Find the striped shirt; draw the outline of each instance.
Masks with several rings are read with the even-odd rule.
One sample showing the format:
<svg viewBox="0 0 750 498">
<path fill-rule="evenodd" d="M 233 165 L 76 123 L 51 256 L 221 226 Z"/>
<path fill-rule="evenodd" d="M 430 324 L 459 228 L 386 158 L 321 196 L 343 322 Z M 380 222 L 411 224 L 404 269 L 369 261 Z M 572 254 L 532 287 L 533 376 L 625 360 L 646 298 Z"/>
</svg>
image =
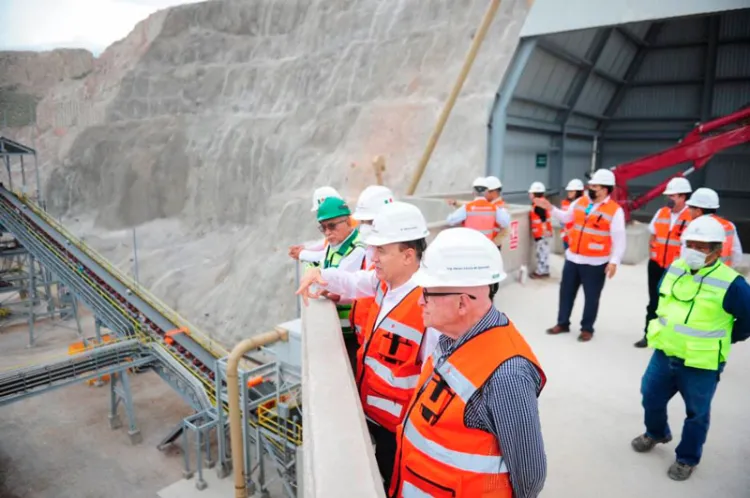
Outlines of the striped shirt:
<svg viewBox="0 0 750 498">
<path fill-rule="evenodd" d="M 541 386 L 541 377 L 535 366 L 524 357 L 514 357 L 503 363 L 479 390 L 472 395 L 467 404 L 464 423 L 468 427 L 491 433 L 497 438 L 509 473 L 514 492 L 514 498 L 533 498 L 538 496 L 543 488 L 546 477 L 547 466 L 537 401 Z M 464 335 L 456 340 L 441 335 L 435 353 L 436 357 L 441 358 L 449 354 L 473 337 L 493 327 L 507 325 L 510 320 L 493 306 L 488 313 Z"/>
</svg>

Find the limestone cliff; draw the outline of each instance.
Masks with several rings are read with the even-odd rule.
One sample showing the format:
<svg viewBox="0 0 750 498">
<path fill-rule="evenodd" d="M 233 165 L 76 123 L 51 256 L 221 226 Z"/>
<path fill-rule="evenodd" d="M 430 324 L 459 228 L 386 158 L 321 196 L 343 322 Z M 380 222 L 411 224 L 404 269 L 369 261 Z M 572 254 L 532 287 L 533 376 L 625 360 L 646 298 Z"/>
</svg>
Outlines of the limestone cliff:
<svg viewBox="0 0 750 498">
<path fill-rule="evenodd" d="M 331 184 L 353 197 L 374 179 L 369 163 L 374 155 L 384 154 L 388 165 L 384 180 L 398 192 L 403 192 L 459 69 L 487 4 L 485 0 L 258 0 L 206 2 L 161 11 L 138 25 L 129 37 L 108 48 L 80 78 L 69 77 L 50 88 L 38 105 L 36 136 L 50 209 L 87 236 L 90 243 L 123 265 L 129 265 L 130 227 L 138 226 L 140 279 L 175 308 L 228 343 L 294 315 L 293 268 L 285 256 L 287 244 L 316 236 L 308 199 L 315 185 Z M 420 187 L 421 191 L 457 190 L 483 171 L 488 113 L 504 71 L 512 55 L 527 7 L 523 0 L 504 0 Z"/>
</svg>

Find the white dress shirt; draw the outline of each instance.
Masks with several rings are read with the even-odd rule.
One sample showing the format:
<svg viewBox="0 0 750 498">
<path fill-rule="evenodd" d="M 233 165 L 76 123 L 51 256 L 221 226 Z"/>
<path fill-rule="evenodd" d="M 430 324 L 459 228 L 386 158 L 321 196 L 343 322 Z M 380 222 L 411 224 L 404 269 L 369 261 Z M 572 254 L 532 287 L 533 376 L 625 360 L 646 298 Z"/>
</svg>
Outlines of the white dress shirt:
<svg viewBox="0 0 750 498">
<path fill-rule="evenodd" d="M 326 249 L 325 238 L 312 243 L 306 244 L 304 249 L 300 251 L 299 260 L 302 261 L 312 263 L 318 263 L 324 259 Z"/>
<path fill-rule="evenodd" d="M 326 289 L 330 292 L 352 299 L 363 297 L 372 297 L 376 295 L 380 281 L 376 276 L 374 270 L 362 270 L 355 272 L 346 272 L 331 268 L 322 270 L 321 276 L 327 283 Z M 376 326 L 417 286 L 412 279 L 396 288 L 389 288 L 383 300 L 376 322 Z M 435 348 L 439 338 L 439 332 L 432 328 L 427 328 L 422 340 L 418 358 L 423 364 Z"/>
<path fill-rule="evenodd" d="M 612 242 L 612 247 L 610 255 L 599 257 L 583 256 L 572 252 L 569 247 L 566 251 L 566 259 L 573 263 L 597 266 L 609 263 L 619 265 L 625 252 L 626 246 L 626 234 L 624 213 L 621 207 L 617 207 L 610 226 L 610 235 Z M 587 202 L 587 198 L 581 197 L 570 204 L 566 211 L 553 206 L 552 211 L 552 216 L 558 219 L 563 225 L 572 221 L 574 216 L 574 208 L 577 204 Z M 596 210 L 611 198 L 608 196 L 600 202 L 593 203 L 592 211 Z"/>
</svg>

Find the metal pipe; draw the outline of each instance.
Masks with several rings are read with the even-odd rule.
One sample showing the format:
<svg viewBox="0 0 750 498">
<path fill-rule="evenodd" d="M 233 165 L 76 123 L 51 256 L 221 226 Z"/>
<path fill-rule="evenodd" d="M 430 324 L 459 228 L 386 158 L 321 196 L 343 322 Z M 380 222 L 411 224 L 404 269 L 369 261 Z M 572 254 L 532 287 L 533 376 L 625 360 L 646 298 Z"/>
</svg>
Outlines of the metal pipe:
<svg viewBox="0 0 750 498">
<path fill-rule="evenodd" d="M 247 498 L 246 479 L 244 469 L 243 438 L 242 424 L 239 401 L 240 397 L 238 371 L 239 363 L 245 354 L 252 350 L 277 341 L 288 341 L 288 331 L 280 328 L 276 329 L 242 341 L 235 346 L 228 357 L 226 374 L 228 394 L 230 430 L 230 438 L 235 487 L 235 498 Z"/>
<path fill-rule="evenodd" d="M 501 0 L 492 0 L 485 13 L 479 28 L 476 33 L 457 80 L 445 105 L 421 158 L 416 172 L 407 191 L 407 195 L 413 195 L 430 159 L 449 116 L 476 57 L 479 49 L 501 3 Z"/>
</svg>

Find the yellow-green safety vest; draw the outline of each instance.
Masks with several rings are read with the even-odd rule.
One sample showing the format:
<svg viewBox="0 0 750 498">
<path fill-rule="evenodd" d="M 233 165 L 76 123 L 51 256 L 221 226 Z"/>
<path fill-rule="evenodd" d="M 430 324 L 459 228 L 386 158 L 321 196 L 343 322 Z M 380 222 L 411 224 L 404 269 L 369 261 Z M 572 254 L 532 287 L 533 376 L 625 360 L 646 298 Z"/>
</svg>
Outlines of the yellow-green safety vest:
<svg viewBox="0 0 750 498">
<path fill-rule="evenodd" d="M 667 355 L 682 358 L 688 367 L 711 370 L 718 370 L 719 364 L 727 361 L 731 347 L 731 337 L 735 318 L 723 309 L 724 298 L 729 287 L 740 274 L 718 260 L 713 266 L 703 268 L 693 274 L 683 259 L 677 259 L 665 272 L 659 290 L 660 295 L 656 312 L 657 317 L 649 323 L 647 338 L 649 346 L 662 351 Z"/>
<path fill-rule="evenodd" d="M 354 251 L 358 246 L 363 248 L 366 246 L 361 242 L 359 230 L 356 227 L 353 232 L 341 245 L 338 249 L 332 250 L 330 245 L 327 246 L 326 253 L 323 262 L 323 269 L 332 268 L 337 268 L 342 260 Z M 354 330 L 352 329 L 349 317 L 352 309 L 352 304 L 336 304 L 342 332 L 346 335 L 354 335 Z"/>
</svg>

